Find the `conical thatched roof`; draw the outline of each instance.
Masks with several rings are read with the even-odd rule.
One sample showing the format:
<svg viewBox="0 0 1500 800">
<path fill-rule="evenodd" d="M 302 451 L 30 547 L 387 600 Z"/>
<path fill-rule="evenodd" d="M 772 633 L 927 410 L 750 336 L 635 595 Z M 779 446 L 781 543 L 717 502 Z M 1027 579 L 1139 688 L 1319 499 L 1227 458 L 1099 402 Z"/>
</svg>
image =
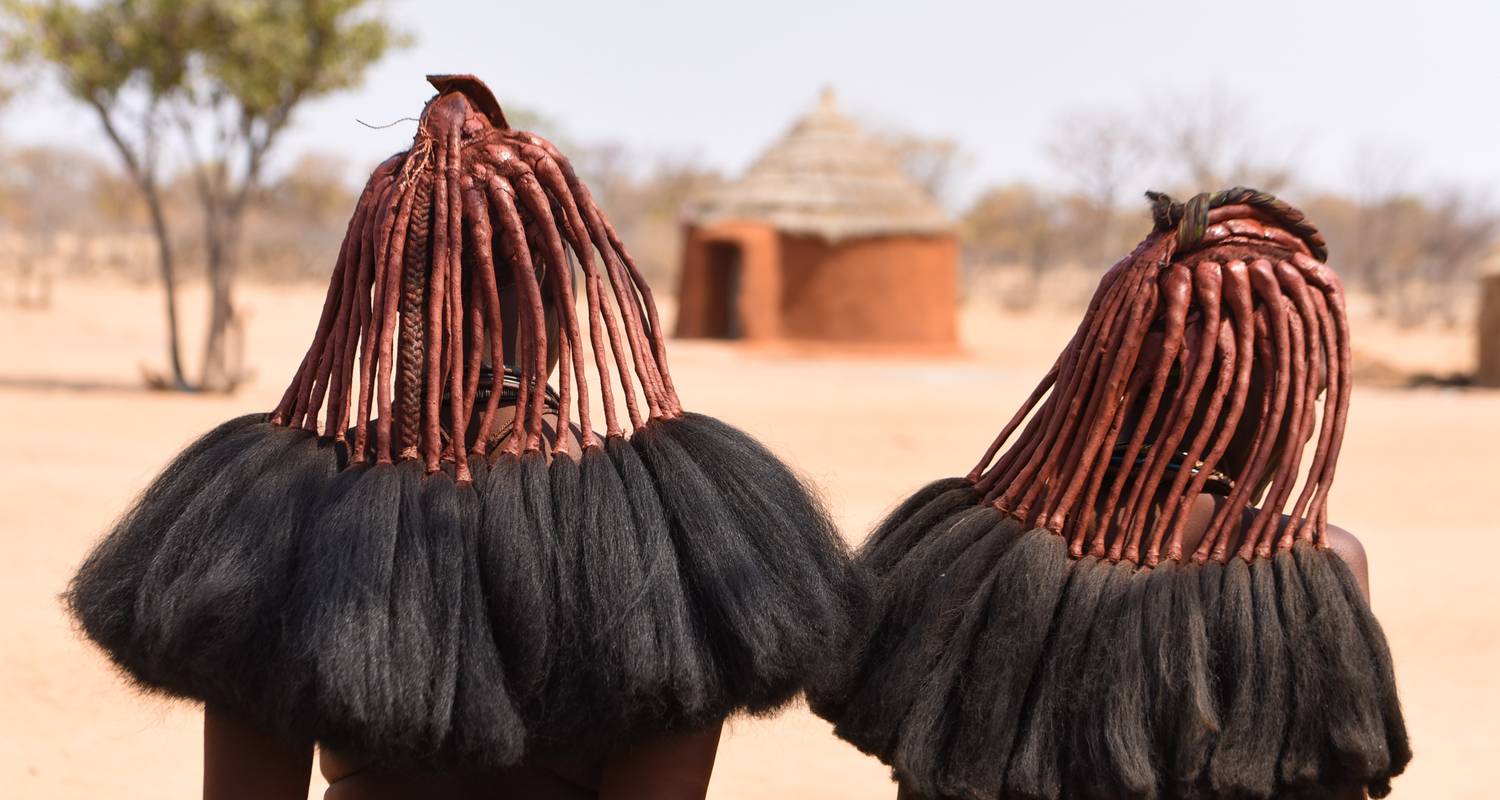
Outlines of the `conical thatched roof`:
<svg viewBox="0 0 1500 800">
<path fill-rule="evenodd" d="M 813 234 L 832 240 L 858 236 L 947 232 L 952 225 L 932 198 L 903 172 L 896 157 L 865 134 L 853 120 L 841 113 L 831 90 L 825 89 L 817 107 L 798 121 L 748 168 L 742 177 L 699 202 L 692 217 L 699 223 L 729 220 L 760 220 L 786 232 Z"/>
</svg>

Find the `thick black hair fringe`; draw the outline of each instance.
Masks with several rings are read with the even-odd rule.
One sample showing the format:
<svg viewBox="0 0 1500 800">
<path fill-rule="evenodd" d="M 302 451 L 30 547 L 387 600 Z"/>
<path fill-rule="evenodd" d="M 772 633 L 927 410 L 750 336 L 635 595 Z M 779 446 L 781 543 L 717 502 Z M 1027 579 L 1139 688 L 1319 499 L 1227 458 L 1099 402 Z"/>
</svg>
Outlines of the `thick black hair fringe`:
<svg viewBox="0 0 1500 800">
<path fill-rule="evenodd" d="M 639 535 L 618 472 L 602 448 L 588 448 L 574 467 L 563 466 L 571 477 L 562 477 L 555 462 L 553 482 L 561 527 L 573 525 L 564 522 L 563 504 L 571 501 L 579 513 L 577 553 L 578 630 L 582 638 L 577 653 L 586 675 L 587 702 L 595 711 L 594 727 L 612 734 L 627 728 L 642 706 L 658 714 L 664 709 L 652 707 L 671 690 L 667 675 L 669 664 L 665 643 L 659 640 L 650 602 L 650 565 L 638 547 Z M 669 552 L 655 555 L 675 564 L 675 555 Z M 567 502 L 563 495 L 577 493 Z"/>
<path fill-rule="evenodd" d="M 887 653 L 901 642 L 922 602 L 907 602 L 901 590 L 875 588 L 907 555 L 921 546 L 929 532 L 946 526 L 958 513 L 972 509 L 981 498 L 965 478 L 947 478 L 932 482 L 915 493 L 886 516 L 855 554 L 856 569 L 870 583 L 864 606 L 855 613 L 852 639 L 808 688 L 808 698 L 813 711 L 843 727 L 841 734 L 869 753 L 884 748 L 874 742 L 888 742 L 893 735 L 894 721 L 878 725 L 886 730 L 876 734 L 863 719 L 885 716 L 878 707 L 890 702 L 878 692 L 852 715 L 845 714 L 851 691 L 869 683 L 869 671 L 888 661 Z M 998 520 L 999 513 L 992 508 L 983 523 L 985 532 Z M 892 619 L 893 605 L 888 599 L 894 597 L 903 611 L 898 620 Z M 913 591 L 925 594 L 927 574 Z M 925 573 L 929 565 L 924 562 L 920 569 Z M 909 583 L 897 581 L 903 587 Z"/>
<path fill-rule="evenodd" d="M 593 659 L 588 640 L 591 633 L 583 627 L 587 583 L 580 569 L 585 534 L 580 465 L 571 454 L 556 452 L 543 480 L 529 469 L 526 473 L 526 503 L 545 506 L 546 515 L 530 514 L 543 522 L 543 539 L 548 542 L 553 574 L 556 652 L 554 666 L 549 675 L 544 699 L 533 727 L 540 747 L 547 749 L 579 741 L 599 726 L 598 702 L 606 698 L 593 692 L 594 676 L 590 674 Z M 523 455 L 523 463 L 540 456 Z M 599 535 L 615 535 L 619 532 L 603 531 Z"/>
<path fill-rule="evenodd" d="M 141 594 L 152 590 L 144 581 L 173 525 L 188 511 L 206 487 L 242 486 L 263 468 L 265 463 L 251 463 L 246 457 L 246 447 L 257 440 L 273 438 L 278 429 L 266 422 L 267 414 L 249 414 L 224 422 L 189 445 L 158 475 L 83 562 L 64 595 L 65 605 L 83 631 L 141 688 L 176 695 L 191 695 L 193 681 L 180 680 L 171 664 L 157 664 L 139 644 L 141 633 L 136 608 Z M 220 504 L 232 503 L 235 498 L 220 489 L 215 492 Z"/>
<path fill-rule="evenodd" d="M 710 480 L 727 512 L 748 535 L 779 580 L 783 601 L 801 605 L 805 634 L 822 643 L 800 653 L 802 681 L 826 679 L 825 669 L 831 669 L 827 653 L 844 651 L 851 645 L 855 618 L 868 602 L 869 585 L 852 565 L 850 550 L 814 489 L 753 437 L 715 418 L 690 412 L 675 418 L 655 423 L 655 435 L 675 440 Z"/>
<path fill-rule="evenodd" d="M 550 540 L 537 526 L 538 503 L 545 498 L 546 512 L 550 517 L 550 496 L 543 495 L 535 484 L 548 478 L 539 453 L 524 457 L 500 451 L 490 463 L 483 485 L 479 484 L 484 526 L 479 539 L 479 569 L 488 602 L 488 616 L 517 708 L 529 722 L 541 703 L 557 648 L 553 559 Z M 534 492 L 527 492 L 527 480 L 533 484 Z"/>
<path fill-rule="evenodd" d="M 1384 797 L 1390 793 L 1389 779 L 1402 773 L 1411 760 L 1412 753 L 1394 675 L 1393 662 L 1388 643 L 1379 622 L 1375 618 L 1353 573 L 1340 557 L 1329 551 L 1327 558 L 1364 637 L 1368 649 L 1369 669 L 1373 675 L 1380 713 L 1385 731 L 1389 762 L 1370 783 L 1369 790 L 1373 797 Z"/>
<path fill-rule="evenodd" d="M 1108 585 L 1088 646 L 1077 713 L 1072 716 L 1070 737 L 1075 762 L 1071 783 L 1086 797 L 1144 798 L 1157 796 L 1161 783 L 1152 727 L 1154 715 L 1149 698 L 1151 683 L 1143 636 L 1150 573 L 1122 560 L 1109 568 L 1117 577 Z"/>
<path fill-rule="evenodd" d="M 818 608 L 805 605 L 818 598 L 804 596 L 792 579 L 796 569 L 783 576 L 784 559 L 802 557 L 806 553 L 770 552 L 758 531 L 746 531 L 712 480 L 676 439 L 649 425 L 637 430 L 628 442 L 649 469 L 665 514 L 684 577 L 706 624 L 702 628 L 722 680 L 723 693 L 714 703 L 729 711 L 767 712 L 789 701 L 801 687 L 809 666 L 827 652 L 828 632 Z"/>
<path fill-rule="evenodd" d="M 450 748 L 457 760 L 505 766 L 520 761 L 525 749 L 526 731 L 491 627 L 484 575 L 486 547 L 481 541 L 488 533 L 483 516 L 483 505 L 477 488 L 489 485 L 487 463 L 482 459 L 474 459 L 471 463 L 475 481 L 472 486 L 455 486 L 457 521 L 462 552 L 460 585 L 460 621 L 458 663 L 453 702 L 453 734 Z M 430 500 L 426 512 L 436 525 L 447 528 L 444 516 L 448 505 L 441 482 L 433 481 L 423 500 Z"/>
<path fill-rule="evenodd" d="M 1403 771 L 1411 756 L 1395 686 L 1388 647 L 1355 579 L 1341 559 L 1331 551 L 1298 544 L 1292 553 L 1314 611 L 1327 707 L 1327 748 L 1335 765 L 1325 769 L 1324 782 L 1365 786 L 1373 797 L 1388 795 L 1390 779 Z"/>
<path fill-rule="evenodd" d="M 1109 669 L 1110 646 L 1121 622 L 1127 591 L 1138 574 L 1129 564 L 1099 561 L 1083 587 L 1098 582 L 1093 616 L 1079 632 L 1078 653 L 1071 669 L 1072 681 L 1059 687 L 1068 704 L 1060 709 L 1060 735 L 1053 739 L 1054 754 L 1050 758 L 1061 762 L 1061 797 L 1100 798 L 1098 786 L 1114 786 L 1114 771 L 1108 750 L 1098 745 L 1095 733 L 1101 722 L 1102 709 L 1092 704 L 1100 691 L 1099 681 L 1115 681 L 1115 676 L 1104 671 Z M 1038 797 L 1047 796 L 1045 787 Z"/>
<path fill-rule="evenodd" d="M 456 523 L 457 512 L 452 480 L 444 472 L 425 477 L 421 464 L 413 459 L 395 464 L 399 497 L 396 528 L 390 558 L 389 596 L 383 600 L 389 616 L 391 688 L 396 734 L 405 736 L 390 743 L 399 745 L 399 752 L 423 753 L 436 748 L 446 735 L 451 705 L 435 707 L 442 684 L 456 675 L 440 676 L 440 635 L 447 626 L 438 603 L 438 579 L 447 578 L 451 585 L 452 577 L 434 574 L 433 546 L 441 535 L 436 526 Z M 429 503 L 433 512 L 431 520 L 427 514 Z"/>
<path fill-rule="evenodd" d="M 399 718 L 391 650 L 394 643 L 391 612 L 391 594 L 402 501 L 401 479 L 394 465 L 353 466 L 338 476 L 322 511 L 304 538 L 299 559 L 294 599 L 289 612 L 290 646 L 307 657 L 314 729 L 322 728 L 319 738 L 330 746 L 386 754 L 386 742 L 406 742 L 409 731 L 423 721 Z"/>
<path fill-rule="evenodd" d="M 1000 791 L 1007 762 L 1022 716 L 1026 695 L 1043 652 L 1049 630 L 1072 564 L 1063 539 L 1050 531 L 1038 529 L 1025 534 L 997 563 L 992 580 L 996 584 L 988 599 L 981 630 L 971 646 L 953 742 L 949 749 L 942 787 L 949 793 L 970 796 L 994 796 Z"/>
<path fill-rule="evenodd" d="M 585 480 L 585 491 L 611 498 L 608 503 L 590 504 L 591 511 L 597 514 L 592 530 L 619 530 L 627 559 L 633 554 L 641 570 L 640 594 L 635 596 L 634 578 L 627 571 L 615 575 L 626 604 L 605 609 L 606 596 L 601 596 L 597 612 L 611 615 L 607 622 L 632 611 L 649 625 L 651 638 L 637 644 L 619 639 L 631 630 L 622 626 L 602 633 L 613 641 L 606 651 L 631 650 L 630 667 L 621 673 L 626 698 L 638 698 L 629 703 L 629 724 L 651 719 L 678 720 L 689 729 L 711 720 L 727 703 L 724 699 L 726 689 L 711 642 L 706 615 L 685 570 L 655 482 L 636 449 L 622 438 L 607 438 L 604 449 L 609 459 L 592 459 L 585 453 Z M 623 496 L 626 508 L 617 506 Z"/>
<path fill-rule="evenodd" d="M 1281 749 L 1277 777 L 1284 788 L 1299 789 L 1317 787 L 1324 776 L 1323 762 L 1330 753 L 1325 748 L 1324 731 L 1328 728 L 1331 714 L 1323 695 L 1325 667 L 1317 638 L 1323 634 L 1315 625 L 1314 610 L 1309 602 L 1302 578 L 1291 551 L 1278 551 L 1273 558 L 1272 569 L 1275 576 L 1280 616 L 1286 632 L 1287 660 L 1291 672 L 1289 706 L 1292 710 Z"/>
<path fill-rule="evenodd" d="M 877 587 L 863 621 L 860 643 L 847 655 L 836 678 L 809 691 L 813 710 L 836 724 L 836 733 L 866 752 L 890 761 L 900 726 L 915 695 L 947 643 L 948 631 L 956 621 L 943 606 L 960 603 L 977 587 L 978 575 L 971 584 L 959 585 L 957 562 L 967 549 L 1004 524 L 1011 533 L 1016 525 L 991 506 L 970 507 L 966 512 L 944 519 L 937 530 L 916 539 L 916 546 Z"/>
<path fill-rule="evenodd" d="M 246 492 L 247 487 L 254 488 L 269 465 L 278 462 L 286 450 L 303 439 L 294 432 L 258 425 L 255 438 L 244 441 L 238 461 L 218 472 L 186 502 L 178 518 L 156 536 L 155 547 L 142 571 L 133 609 L 134 627 L 131 645 L 164 680 L 188 679 L 190 693 L 202 690 L 191 683 L 198 675 L 190 668 L 179 675 L 177 658 L 192 656 L 195 635 L 213 637 L 213 628 L 201 629 L 196 615 L 204 611 L 192 600 L 204 573 L 211 565 L 203 563 L 205 545 L 226 545 L 222 533 L 241 533 L 242 527 L 234 524 L 233 514 L 241 506 L 253 513 L 281 498 L 263 497 L 259 491 Z"/>
<path fill-rule="evenodd" d="M 1022 535 L 1019 523 L 984 505 L 944 516 L 944 522 L 910 537 L 911 546 L 878 582 L 867 634 L 838 693 L 815 694 L 816 710 L 833 720 L 837 734 L 891 765 L 905 792 L 914 796 L 980 798 L 1331 798 L 1356 786 L 1382 797 L 1410 756 L 1385 640 L 1350 570 L 1334 552 L 1302 543 L 1271 558 L 1195 564 L 1167 561 L 1153 568 L 1066 556 L 1062 539 L 1041 530 Z M 908 520 L 932 505 L 939 492 L 915 510 L 905 509 Z"/>
<path fill-rule="evenodd" d="M 1269 797 L 1275 782 L 1275 759 L 1257 760 L 1256 755 L 1261 743 L 1255 742 L 1258 707 L 1266 693 L 1264 672 L 1260 667 L 1257 651 L 1257 624 L 1250 565 L 1241 559 L 1231 558 L 1224 566 L 1219 605 L 1220 613 L 1215 630 L 1218 678 L 1226 693 L 1222 707 L 1222 730 L 1209 764 L 1209 780 L 1213 792 L 1222 796 Z"/>
<path fill-rule="evenodd" d="M 922 794 L 941 794 L 948 763 L 946 753 L 960 722 L 958 715 L 976 641 L 983 631 L 1002 570 L 1010 565 L 1005 557 L 1022 537 L 1021 526 L 1008 518 L 967 549 L 958 560 L 952 581 L 941 595 L 934 595 L 932 610 L 938 618 L 948 617 L 954 624 L 928 626 L 924 632 L 921 652 L 934 654 L 931 670 L 901 676 L 906 688 L 913 690 L 910 706 L 902 722 L 891 763 L 898 776 Z M 977 654 L 988 659 L 993 653 Z"/>
<path fill-rule="evenodd" d="M 1286 629 L 1281 618 L 1273 562 L 1266 558 L 1256 558 L 1250 564 L 1252 595 L 1254 604 L 1257 681 L 1259 689 L 1255 727 L 1253 735 L 1254 748 L 1252 757 L 1261 769 L 1271 771 L 1271 779 L 1275 782 L 1281 747 L 1291 720 L 1291 673 L 1288 661 L 1288 645 Z"/>
<path fill-rule="evenodd" d="M 1027 695 L 1025 710 L 1006 769 L 1003 795 L 1036 800 L 1056 800 L 1061 797 L 1064 787 L 1062 748 L 1057 745 L 1066 732 L 1067 720 L 1082 689 L 1079 680 L 1083 673 L 1082 664 L 1095 614 L 1106 586 L 1109 563 L 1087 555 L 1073 564 L 1050 630 L 1042 659 L 1038 664 Z"/>
<path fill-rule="evenodd" d="M 955 477 L 937 480 L 927 485 L 905 500 L 882 520 L 860 548 L 858 558 L 861 567 L 874 579 L 883 578 L 900 560 L 906 556 L 927 533 L 934 530 L 950 517 L 979 503 L 980 495 L 966 478 Z"/>
<path fill-rule="evenodd" d="M 138 603 L 138 621 L 154 626 L 159 660 L 193 680 L 195 696 L 210 698 L 219 705 L 265 713 L 264 696 L 276 676 L 277 661 L 265 656 L 281 649 L 281 613 L 291 595 L 302 537 L 323 492 L 336 476 L 341 446 L 306 431 L 286 430 L 274 435 L 285 444 L 270 448 L 264 457 L 271 463 L 248 485 L 226 490 L 237 494 L 237 500 L 220 520 L 202 525 L 197 541 L 177 540 L 181 560 L 154 581 L 150 602 Z M 178 525 L 193 525 L 185 515 Z M 260 658 L 245 658 L 246 653 L 262 654 Z M 248 447 L 245 455 L 256 457 Z"/>
<path fill-rule="evenodd" d="M 1204 599 L 1197 568 L 1165 560 L 1148 573 L 1143 622 L 1141 632 L 1150 682 L 1148 698 L 1156 713 L 1153 721 L 1163 792 L 1170 797 L 1193 797 L 1219 733 L 1218 707 L 1211 676 Z"/>
</svg>

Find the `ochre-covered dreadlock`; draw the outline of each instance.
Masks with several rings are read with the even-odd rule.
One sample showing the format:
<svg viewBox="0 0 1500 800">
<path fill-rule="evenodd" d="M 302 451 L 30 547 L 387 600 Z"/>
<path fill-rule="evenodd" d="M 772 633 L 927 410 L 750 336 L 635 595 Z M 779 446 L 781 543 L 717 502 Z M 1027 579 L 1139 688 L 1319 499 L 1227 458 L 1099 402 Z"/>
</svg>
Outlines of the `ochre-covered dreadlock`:
<svg viewBox="0 0 1500 800">
<path fill-rule="evenodd" d="M 565 156 L 542 137 L 510 128 L 499 107 L 478 82 L 466 76 L 439 76 L 432 80 L 443 94 L 424 111 L 414 146 L 379 167 L 359 198 L 312 344 L 270 421 L 315 430 L 326 398 L 324 435 L 342 441 L 353 404 L 355 424 L 351 463 L 386 463 L 419 457 L 429 474 L 445 459 L 455 462 L 458 482 L 470 482 L 468 459 L 495 446 L 493 423 L 500 393 L 476 405 L 481 363 L 486 356 L 503 370 L 505 338 L 518 337 L 522 416 L 500 446 L 513 454 L 597 444 L 591 424 L 590 384 L 575 301 L 570 253 L 582 268 L 596 380 L 601 393 L 606 436 L 623 436 L 609 363 L 613 357 L 631 427 L 638 428 L 648 419 L 671 419 L 683 415 L 668 369 L 658 315 L 648 285 Z M 549 345 L 559 349 L 561 363 L 558 422 L 543 436 Z M 522 293 L 517 319 L 503 319 L 497 286 L 504 275 L 512 275 Z M 466 430 L 471 422 L 478 426 L 472 442 L 457 448 L 447 432 Z M 557 342 L 548 343 L 547 310 L 562 317 Z M 647 406 L 644 417 L 638 403 L 637 387 Z M 580 430 L 569 426 L 575 406 Z"/>
<path fill-rule="evenodd" d="M 1410 758 L 1387 645 L 1351 572 L 1329 546 L 1326 508 L 1350 401 L 1350 350 L 1344 296 L 1319 233 L 1292 207 L 1263 192 L 1238 188 L 1177 202 L 1152 193 L 1153 232 L 1104 276 L 1076 332 L 1051 369 L 966 477 L 938 480 L 903 503 L 877 528 L 856 559 L 877 581 L 863 642 L 812 696 L 814 709 L 834 722 L 840 735 L 892 765 L 904 785 L 925 796 L 986 798 L 1322 796 L 1359 786 L 1380 797 Z M 1219 496 L 1202 536 L 1188 540 L 1189 513 L 1205 493 Z"/>
<path fill-rule="evenodd" d="M 1064 535 L 1074 558 L 1087 553 L 1154 566 L 1163 557 L 1180 561 L 1186 513 L 1237 437 L 1251 436 L 1251 452 L 1192 559 L 1226 561 L 1243 510 L 1258 507 L 1263 512 L 1243 535 L 1237 551 L 1242 558 L 1289 549 L 1298 538 L 1326 545 L 1326 502 L 1348 411 L 1350 354 L 1342 288 L 1335 274 L 1320 259 L 1327 257 L 1321 237 L 1296 210 L 1265 193 L 1236 188 L 1177 203 L 1153 194 L 1157 230 L 1105 275 L 1083 320 L 1055 366 L 968 476 L 987 501 L 1029 525 Z M 1301 475 L 1303 447 L 1319 417 L 1317 400 L 1327 387 L 1327 397 L 1309 475 L 1291 509 L 1292 525 L 1273 525 Z M 1019 435 L 998 459 L 994 458 L 1024 421 Z M 1252 384 L 1252 364 L 1260 371 L 1258 388 Z"/>
<path fill-rule="evenodd" d="M 194 442 L 169 465 L 80 568 L 67 598 L 84 631 L 143 687 L 217 704 L 294 738 L 392 760 L 505 766 L 536 752 L 601 752 L 653 734 L 707 727 L 738 711 L 764 712 L 787 702 L 847 637 L 864 588 L 822 507 L 793 472 L 742 431 L 682 409 L 667 365 L 662 326 L 644 277 L 566 158 L 545 138 L 511 128 L 491 92 L 472 76 L 437 76 L 412 147 L 380 164 L 361 193 L 338 256 L 312 343 L 275 410 L 231 420 Z M 554 354 L 560 367 L 556 394 L 548 385 Z M 603 410 L 603 436 L 594 431 L 594 410 Z"/>
</svg>

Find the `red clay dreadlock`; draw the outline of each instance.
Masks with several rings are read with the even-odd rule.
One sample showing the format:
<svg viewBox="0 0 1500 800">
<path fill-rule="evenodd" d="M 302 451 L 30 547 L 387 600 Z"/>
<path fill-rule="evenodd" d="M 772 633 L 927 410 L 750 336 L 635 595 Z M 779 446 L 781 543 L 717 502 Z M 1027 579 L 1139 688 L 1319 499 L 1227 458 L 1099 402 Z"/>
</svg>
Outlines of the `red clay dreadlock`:
<svg viewBox="0 0 1500 800">
<path fill-rule="evenodd" d="M 442 95 L 424 111 L 414 146 L 380 166 L 362 193 L 335 269 L 313 343 L 272 417 L 272 423 L 314 429 L 325 398 L 329 404 L 323 435 L 342 440 L 353 402 L 356 422 L 351 458 L 353 464 L 421 458 L 428 473 L 436 472 L 443 458 L 455 461 L 458 481 L 469 482 L 468 450 L 482 456 L 492 446 L 493 420 L 501 393 L 493 392 L 483 407 L 475 406 L 481 361 L 488 342 L 493 364 L 503 370 L 505 325 L 497 289 L 500 274 L 491 253 L 503 253 L 506 269 L 520 282 L 520 407 L 525 411 L 503 445 L 512 454 L 543 448 L 543 394 L 549 372 L 545 306 L 562 315 L 559 419 L 551 446 L 566 436 L 581 435 L 581 447 L 593 446 L 587 371 L 575 306 L 568 247 L 582 267 L 596 370 L 608 437 L 622 436 L 608 359 L 614 355 L 632 428 L 644 424 L 635 389 L 638 381 L 650 419 L 671 419 L 683 414 L 667 367 L 659 317 L 648 285 L 565 156 L 540 136 L 510 128 L 489 91 L 470 76 L 437 76 L 431 79 Z M 445 441 L 440 402 L 446 393 L 451 430 L 465 430 L 467 421 L 478 420 L 478 432 L 470 448 Z M 569 428 L 575 390 L 580 435 Z M 355 352 L 359 352 L 359 395 L 353 395 Z M 593 257 L 595 247 L 602 256 L 603 270 Z"/>
<path fill-rule="evenodd" d="M 1327 254 L 1322 238 L 1299 211 L 1265 193 L 1239 188 L 1195 197 L 1183 205 L 1153 194 L 1154 231 L 1135 251 L 1107 272 L 1077 331 L 1049 373 L 968 476 L 987 501 L 1024 522 L 1064 535 L 1075 558 L 1085 553 L 1153 565 L 1163 557 L 1181 561 L 1183 529 L 1189 507 L 1248 420 L 1254 434 L 1248 461 L 1191 559 L 1226 561 L 1242 510 L 1259 505 L 1263 512 L 1244 536 L 1236 554 L 1243 558 L 1289 549 L 1297 538 L 1326 544 L 1326 503 L 1348 411 L 1350 355 L 1342 285 L 1322 260 Z M 1326 374 L 1328 393 L 1309 477 L 1291 510 L 1294 524 L 1273 526 L 1299 477 L 1303 445 L 1317 421 L 1318 373 Z M 1117 446 L 1128 416 L 1138 419 L 1121 452 Z M 1259 392 L 1252 397 L 1252 363 L 1265 373 Z M 1008 450 L 994 458 L 1029 414 L 1031 419 Z M 1246 417 L 1247 403 L 1260 412 Z"/>
</svg>

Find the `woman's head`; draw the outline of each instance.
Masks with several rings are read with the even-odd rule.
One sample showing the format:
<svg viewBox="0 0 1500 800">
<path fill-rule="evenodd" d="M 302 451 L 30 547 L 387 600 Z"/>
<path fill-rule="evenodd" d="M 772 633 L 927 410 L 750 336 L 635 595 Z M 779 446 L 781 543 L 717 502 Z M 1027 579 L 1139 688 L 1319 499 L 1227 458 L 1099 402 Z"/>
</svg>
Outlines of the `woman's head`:
<svg viewBox="0 0 1500 800">
<path fill-rule="evenodd" d="M 1348 334 L 1339 282 L 1325 264 L 1323 240 L 1298 211 L 1264 193 L 1237 188 L 1177 204 L 1160 195 L 1152 195 L 1156 228 L 1138 248 L 1105 275 L 1080 326 L 1050 374 L 971 475 L 1001 510 L 1066 535 L 1073 551 L 1154 564 L 1161 556 L 1180 558 L 1182 528 L 1190 499 L 1216 483 L 1229 495 L 1194 558 L 1227 558 L 1228 530 L 1239 523 L 1239 510 L 1260 503 L 1265 510 L 1283 510 L 1311 524 L 1289 526 L 1280 544 L 1321 535 L 1323 507 L 1336 458 L 1348 396 Z M 1264 513 L 1244 540 L 1241 554 L 1269 553 L 1276 533 Z M 1308 460 L 1303 446 L 1315 437 L 1318 445 Z M 1017 430 L 1018 436 L 1003 453 L 999 450 Z M 1303 490 L 1292 494 L 1304 474 Z"/>
<path fill-rule="evenodd" d="M 644 279 L 566 157 L 544 138 L 510 127 L 490 90 L 472 76 L 431 76 L 438 93 L 424 107 L 411 148 L 388 159 L 373 173 L 354 210 L 312 346 L 270 420 L 275 424 L 315 429 L 326 400 L 324 434 L 341 440 L 352 421 L 351 463 L 420 459 L 429 474 L 451 459 L 457 480 L 468 481 L 467 457 L 503 449 L 510 454 L 587 448 L 598 444 L 591 423 L 590 388 L 598 390 L 606 436 L 624 435 L 617 399 L 632 430 L 650 420 L 682 413 L 670 380 L 657 314 Z M 493 425 L 501 392 L 478 391 L 486 362 L 519 386 L 515 423 L 503 437 Z M 453 446 L 455 429 L 475 431 L 472 447 Z M 547 399 L 553 369 L 559 374 L 556 403 Z M 555 426 L 543 426 L 544 407 L 558 411 Z M 579 433 L 569 424 L 576 411 Z"/>
</svg>

